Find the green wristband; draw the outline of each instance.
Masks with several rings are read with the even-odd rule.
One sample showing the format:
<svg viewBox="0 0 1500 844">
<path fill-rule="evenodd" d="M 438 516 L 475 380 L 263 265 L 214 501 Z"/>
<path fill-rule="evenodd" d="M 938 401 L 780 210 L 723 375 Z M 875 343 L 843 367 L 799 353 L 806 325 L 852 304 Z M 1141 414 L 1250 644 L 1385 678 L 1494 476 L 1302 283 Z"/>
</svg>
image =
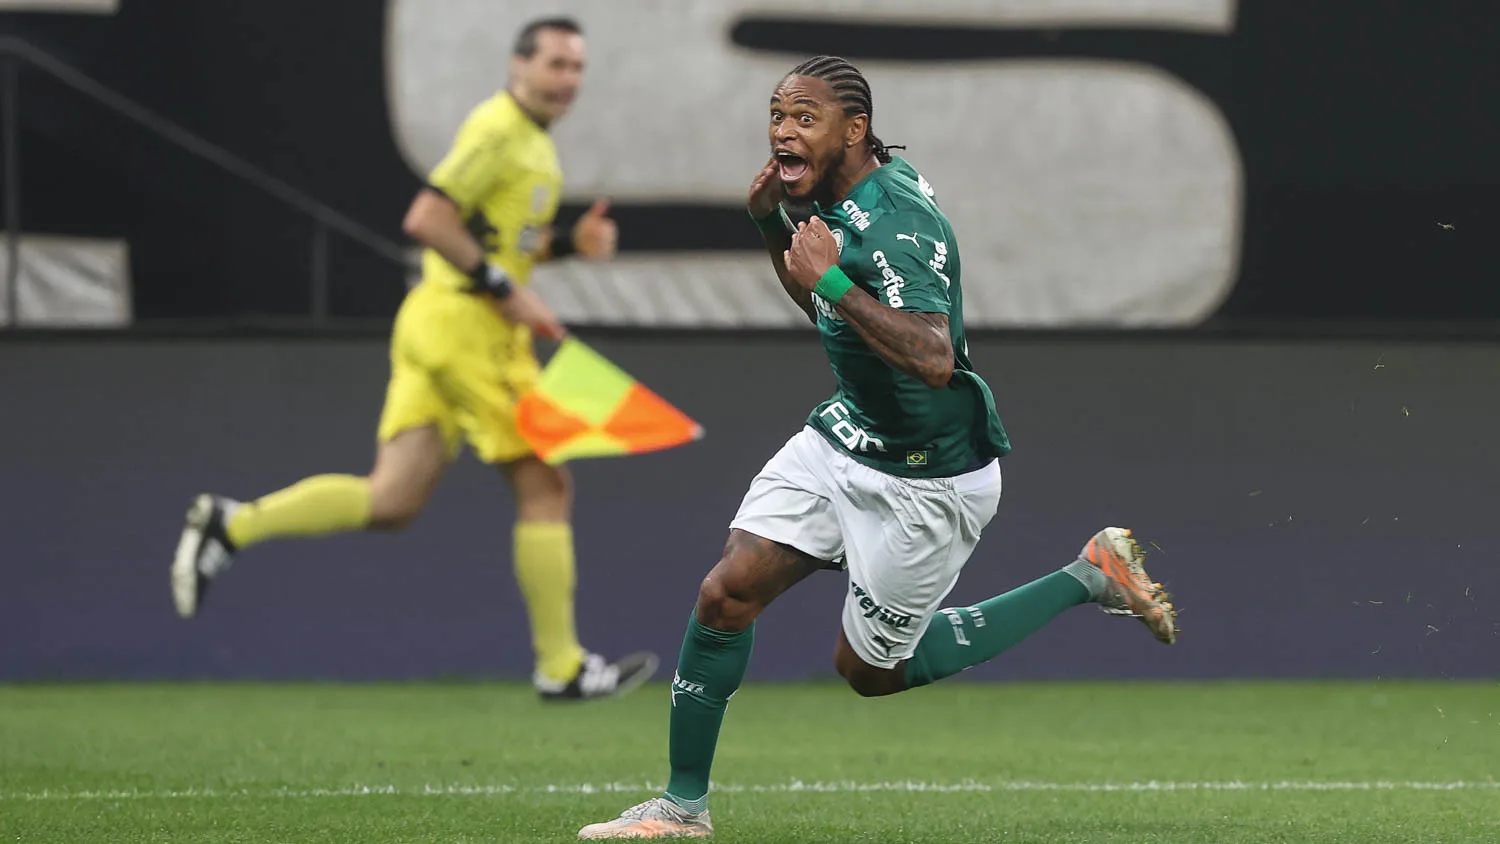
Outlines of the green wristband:
<svg viewBox="0 0 1500 844">
<path fill-rule="evenodd" d="M 821 276 L 813 292 L 832 303 L 836 303 L 855 285 L 842 270 L 839 266 L 834 265 Z"/>
<path fill-rule="evenodd" d="M 762 218 L 751 216 L 757 227 L 764 235 L 787 235 L 781 209 L 779 204 L 772 213 Z"/>
</svg>

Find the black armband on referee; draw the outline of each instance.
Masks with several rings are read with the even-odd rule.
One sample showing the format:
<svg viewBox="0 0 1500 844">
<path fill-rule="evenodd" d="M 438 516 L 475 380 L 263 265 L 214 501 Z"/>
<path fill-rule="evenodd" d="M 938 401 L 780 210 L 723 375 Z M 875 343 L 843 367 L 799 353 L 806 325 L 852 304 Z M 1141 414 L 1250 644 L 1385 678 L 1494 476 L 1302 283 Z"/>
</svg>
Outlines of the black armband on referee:
<svg viewBox="0 0 1500 844">
<path fill-rule="evenodd" d="M 501 267 L 483 260 L 469 275 L 473 283 L 471 290 L 475 292 L 486 292 L 501 300 L 508 298 L 514 291 L 513 285 L 507 273 Z"/>
<path fill-rule="evenodd" d="M 576 253 L 577 249 L 571 230 L 565 230 L 556 234 L 553 239 L 550 250 L 552 259 L 564 258 Z"/>
</svg>

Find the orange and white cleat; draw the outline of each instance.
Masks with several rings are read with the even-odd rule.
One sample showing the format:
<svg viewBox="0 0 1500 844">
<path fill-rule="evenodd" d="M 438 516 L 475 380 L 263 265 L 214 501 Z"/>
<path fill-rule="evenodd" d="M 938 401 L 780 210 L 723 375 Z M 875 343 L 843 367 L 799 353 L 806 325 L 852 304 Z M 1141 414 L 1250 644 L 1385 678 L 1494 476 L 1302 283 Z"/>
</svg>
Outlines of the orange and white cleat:
<svg viewBox="0 0 1500 844">
<path fill-rule="evenodd" d="M 578 838 L 589 840 L 612 839 L 687 838 L 712 836 L 713 828 L 708 811 L 693 814 L 661 796 L 625 810 L 617 819 L 584 827 L 578 834 Z"/>
<path fill-rule="evenodd" d="M 1133 538 L 1129 529 L 1108 526 L 1094 535 L 1081 551 L 1079 559 L 1101 569 L 1108 581 L 1105 591 L 1098 601 L 1107 614 L 1138 617 L 1159 641 L 1168 644 L 1175 643 L 1178 631 L 1176 623 L 1177 612 L 1161 584 L 1152 581 L 1142 565 L 1145 554 Z"/>
</svg>

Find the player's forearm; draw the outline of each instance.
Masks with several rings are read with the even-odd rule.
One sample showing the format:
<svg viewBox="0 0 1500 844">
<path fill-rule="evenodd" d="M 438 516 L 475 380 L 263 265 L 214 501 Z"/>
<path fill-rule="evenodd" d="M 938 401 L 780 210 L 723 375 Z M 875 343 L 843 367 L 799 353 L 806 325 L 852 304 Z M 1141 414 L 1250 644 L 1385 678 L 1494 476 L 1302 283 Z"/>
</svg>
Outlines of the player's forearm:
<svg viewBox="0 0 1500 844">
<path fill-rule="evenodd" d="M 785 264 L 784 253 L 789 248 L 791 241 L 789 236 L 785 235 L 780 236 L 766 235 L 766 246 L 774 268 L 786 292 L 814 324 L 817 318 L 812 299 L 812 293 L 793 280 Z"/>
<path fill-rule="evenodd" d="M 874 351 L 891 366 L 920 380 L 929 387 L 940 388 L 947 385 L 952 376 L 954 361 L 952 342 L 947 329 L 946 318 L 940 315 L 900 311 L 886 305 L 858 288 L 852 288 L 841 297 L 835 307 L 843 318 Z"/>
</svg>

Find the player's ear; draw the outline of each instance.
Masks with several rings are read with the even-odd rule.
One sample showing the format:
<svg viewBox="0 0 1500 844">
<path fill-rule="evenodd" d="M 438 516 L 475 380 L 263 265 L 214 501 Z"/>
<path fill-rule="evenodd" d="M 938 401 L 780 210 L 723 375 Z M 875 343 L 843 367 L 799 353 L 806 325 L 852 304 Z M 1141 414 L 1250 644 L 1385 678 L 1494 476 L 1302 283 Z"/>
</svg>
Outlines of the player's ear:
<svg viewBox="0 0 1500 844">
<path fill-rule="evenodd" d="M 846 130 L 846 147 L 854 148 L 864 143 L 868 131 L 869 119 L 868 115 L 858 114 L 849 119 Z"/>
</svg>

